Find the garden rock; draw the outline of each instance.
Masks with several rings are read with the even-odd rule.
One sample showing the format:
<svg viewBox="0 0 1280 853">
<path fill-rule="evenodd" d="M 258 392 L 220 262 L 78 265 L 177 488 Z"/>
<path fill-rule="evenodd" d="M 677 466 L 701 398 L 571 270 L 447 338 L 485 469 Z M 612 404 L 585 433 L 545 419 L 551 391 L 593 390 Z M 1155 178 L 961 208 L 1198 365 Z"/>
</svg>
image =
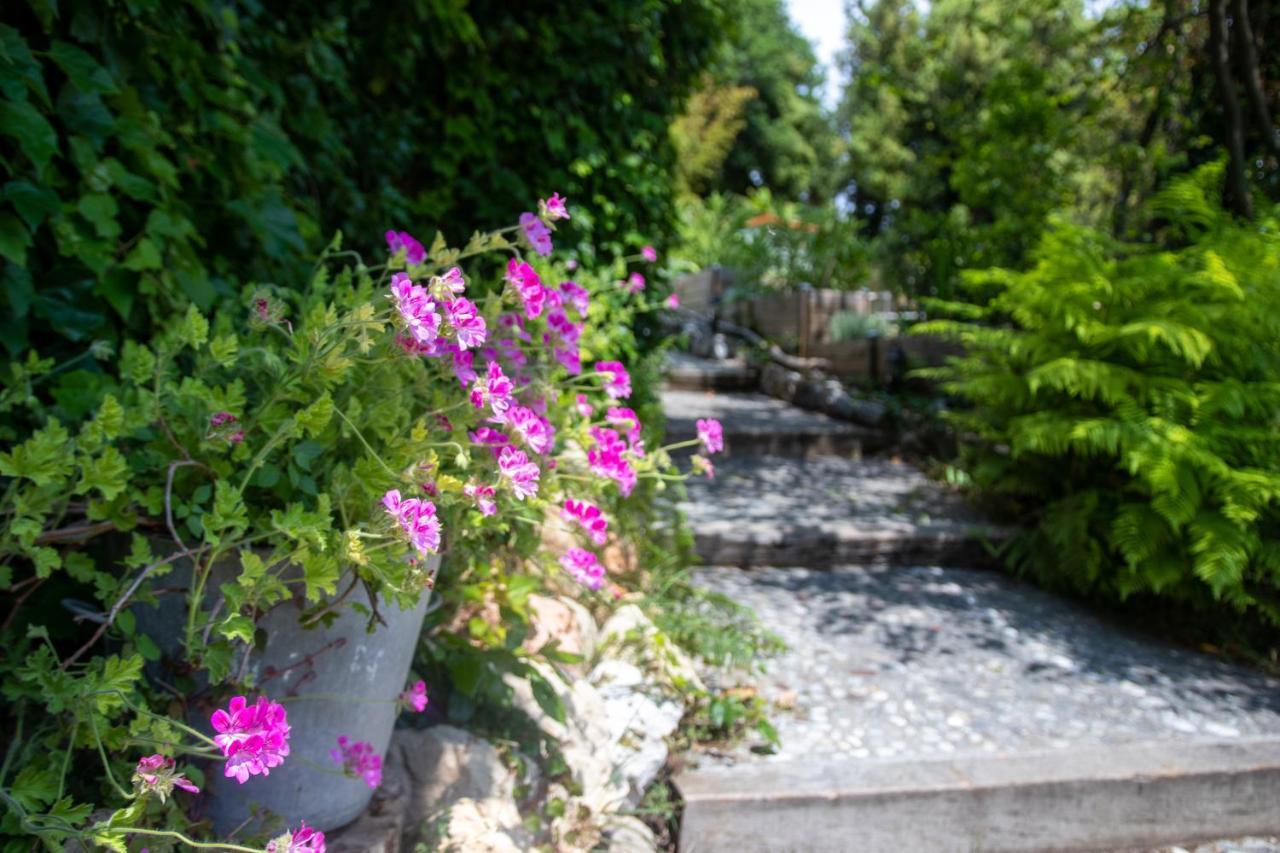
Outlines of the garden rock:
<svg viewBox="0 0 1280 853">
<path fill-rule="evenodd" d="M 605 827 L 605 841 L 604 848 L 607 853 L 654 853 L 657 849 L 657 842 L 653 831 L 638 817 L 627 815 L 617 815 L 610 818 Z"/>
<path fill-rule="evenodd" d="M 525 642 L 526 649 L 534 653 L 551 641 L 556 641 L 560 650 L 581 656 L 589 661 L 594 655 L 598 639 L 598 629 L 588 610 L 580 602 L 565 596 L 553 597 L 533 594 L 529 599 L 534 632 Z"/>
<path fill-rule="evenodd" d="M 591 680 L 597 687 L 604 701 L 612 746 L 613 765 L 629 786 L 628 805 L 634 807 L 638 805 L 646 790 L 664 766 L 668 753 L 666 738 L 676 730 L 685 710 L 682 703 L 647 686 L 644 674 L 632 664 L 618 660 L 604 660 L 592 671 Z"/>
<path fill-rule="evenodd" d="M 760 387 L 762 392 L 772 397 L 788 402 L 793 401 L 802 382 L 803 378 L 800 373 L 773 363 L 768 363 L 762 368 L 760 376 Z"/>
<path fill-rule="evenodd" d="M 618 609 L 601 628 L 599 644 L 604 656 L 631 663 L 650 675 L 656 677 L 658 683 L 678 694 L 705 690 L 705 686 L 691 658 L 660 631 L 638 606 L 630 603 Z"/>
</svg>

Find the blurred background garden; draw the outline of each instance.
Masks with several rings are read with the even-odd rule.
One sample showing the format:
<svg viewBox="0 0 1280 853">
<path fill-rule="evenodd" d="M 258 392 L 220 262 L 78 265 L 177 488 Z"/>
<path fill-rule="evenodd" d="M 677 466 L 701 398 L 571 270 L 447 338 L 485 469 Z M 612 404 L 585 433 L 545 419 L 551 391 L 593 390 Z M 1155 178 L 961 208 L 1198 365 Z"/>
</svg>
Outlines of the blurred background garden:
<svg viewBox="0 0 1280 853">
<path fill-rule="evenodd" d="M 1280 395 L 1280 9 L 1264 0 L 675 0 L 317 2 L 14 0 L 0 14 L 0 639 L 0 837 L 6 849 L 178 849 L 196 839 L 230 849 L 324 850 L 290 814 L 230 820 L 155 768 L 171 757 L 216 800 L 206 721 L 235 693 L 253 698 L 285 673 L 260 661 L 284 606 L 319 635 L 354 608 L 353 624 L 392 631 L 380 610 L 419 608 L 394 691 L 367 699 L 409 712 L 374 750 L 388 774 L 354 828 L 327 827 L 330 849 L 678 849 L 725 849 L 727 837 L 679 823 L 697 788 L 677 782 L 691 755 L 789 754 L 777 717 L 809 719 L 793 685 L 756 685 L 762 669 L 809 641 L 784 629 L 741 582 L 694 569 L 909 564 L 922 585 L 869 592 L 858 613 L 923 603 L 914 591 L 971 577 L 926 574 L 974 565 L 1144 637 L 1132 655 L 1205 655 L 1187 670 L 1219 691 L 1170 684 L 1171 733 L 1280 736 Z M 511 339 L 484 357 L 517 378 L 532 348 L 560 346 L 520 401 L 557 438 L 521 444 L 542 465 L 543 495 L 522 494 L 493 440 L 461 420 L 499 394 L 454 334 L 452 367 L 415 379 L 383 340 L 388 276 L 403 269 L 444 305 L 455 263 L 467 277 L 467 307 Z M 440 504 L 442 556 L 384 550 L 383 492 L 417 488 Z M 848 759 L 902 756 L 850 717 Z M 607 535 L 559 501 L 596 474 L 591 509 L 608 518 Z M 1253 823 L 1203 824 L 1199 834 L 1280 833 L 1275 809 Z M 797 610 L 849 593 L 828 572 Z M 149 616 L 193 589 L 184 626 Z M 763 844 L 753 849 L 892 849 L 866 843 Z M 608 432 L 629 462 L 602 475 Z M 500 493 L 496 519 L 479 482 L 489 465 Z M 345 742 L 334 769 L 362 791 Z M 843 530 L 884 509 L 887 528 Z M 214 565 L 235 548 L 239 564 L 228 578 Z M 761 600 L 792 603 L 790 580 Z M 183 758 L 183 732 L 208 742 Z M 1280 784 L 1280 749 L 1264 779 Z M 985 612 L 973 599 L 954 622 Z"/>
</svg>

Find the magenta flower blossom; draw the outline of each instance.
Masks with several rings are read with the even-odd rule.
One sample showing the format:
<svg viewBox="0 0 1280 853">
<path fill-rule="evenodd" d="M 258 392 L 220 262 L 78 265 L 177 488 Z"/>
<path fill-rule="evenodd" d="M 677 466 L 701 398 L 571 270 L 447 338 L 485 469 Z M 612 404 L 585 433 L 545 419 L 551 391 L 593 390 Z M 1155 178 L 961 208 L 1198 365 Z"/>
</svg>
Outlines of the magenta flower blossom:
<svg viewBox="0 0 1280 853">
<path fill-rule="evenodd" d="M 623 365 L 616 361 L 598 362 L 595 366 L 595 372 L 609 375 L 604 388 L 606 393 L 613 399 L 624 399 L 629 397 L 632 391 L 629 374 Z"/>
<path fill-rule="evenodd" d="M 592 540 L 597 545 L 604 545 L 607 537 L 608 521 L 598 507 L 590 503 L 566 499 L 563 505 L 562 516 L 565 520 L 573 521 L 585 529 Z"/>
<path fill-rule="evenodd" d="M 488 361 L 486 367 L 486 376 L 475 380 L 470 396 L 471 403 L 476 408 L 483 408 L 487 402 L 497 422 L 502 422 L 513 403 L 512 395 L 514 391 L 514 386 L 511 380 L 503 374 L 501 367 L 496 361 Z"/>
<path fill-rule="evenodd" d="M 602 584 L 605 573 L 605 569 L 599 562 L 595 554 L 582 548 L 576 547 L 570 547 L 560 559 L 562 566 L 577 582 L 593 590 L 598 590 Z"/>
<path fill-rule="evenodd" d="M 441 542 L 441 524 L 436 515 L 436 507 L 431 501 L 417 498 L 402 499 L 399 490 L 393 488 L 384 494 L 382 502 L 388 514 L 396 518 L 413 547 L 424 557 L 431 553 L 438 553 Z"/>
<path fill-rule="evenodd" d="M 500 452 L 498 462 L 500 473 L 510 481 L 513 492 L 519 501 L 536 495 L 538 490 L 540 471 L 536 464 L 529 461 L 525 453 L 507 445 Z"/>
<path fill-rule="evenodd" d="M 405 252 L 405 259 L 409 265 L 417 265 L 423 263 L 426 257 L 426 251 L 423 244 L 404 231 L 388 230 L 385 234 L 390 253 L 394 256 L 402 250 Z"/>
<path fill-rule="evenodd" d="M 637 481 L 637 475 L 634 469 L 624 455 L 628 449 L 626 444 L 615 430 L 591 426 L 589 431 L 594 444 L 587 451 L 588 464 L 593 473 L 618 482 L 620 492 L 625 496 L 629 496 Z"/>
<path fill-rule="evenodd" d="M 504 433 L 485 426 L 481 426 L 474 431 L 469 433 L 469 437 L 473 443 L 491 446 L 505 446 L 509 441 L 509 437 Z"/>
<path fill-rule="evenodd" d="M 553 355 L 557 361 L 565 368 L 568 373 L 575 376 L 581 374 L 581 355 L 578 347 L 574 346 L 572 347 L 557 347 L 553 349 Z"/>
<path fill-rule="evenodd" d="M 715 419 L 698 419 L 696 423 L 697 435 L 707 453 L 713 453 L 723 450 L 723 432 L 721 423 Z"/>
<path fill-rule="evenodd" d="M 361 741 L 352 741 L 343 734 L 337 738 L 338 747 L 330 752 L 332 760 L 343 766 L 344 774 L 362 778 L 367 786 L 375 789 L 380 785 L 382 777 L 382 758 L 374 750 L 370 743 Z"/>
<path fill-rule="evenodd" d="M 606 421 L 611 424 L 622 427 L 626 430 L 629 439 L 633 444 L 639 440 L 641 432 L 641 423 L 639 417 L 632 409 L 624 407 L 611 407 L 607 410 Z"/>
<path fill-rule="evenodd" d="M 488 517 L 496 514 L 495 491 L 494 486 L 470 484 L 466 484 L 463 489 L 465 495 L 473 499 L 482 516 Z"/>
<path fill-rule="evenodd" d="M 526 212 L 520 215 L 519 224 L 530 245 L 536 253 L 542 256 L 548 256 L 553 249 L 550 230 L 544 222 L 532 213 Z"/>
<path fill-rule="evenodd" d="M 575 408 L 582 417 L 588 418 L 592 416 L 594 408 L 585 394 L 577 394 L 575 402 Z"/>
<path fill-rule="evenodd" d="M 485 342 L 487 331 L 483 317 L 479 316 L 475 304 L 464 297 L 458 297 L 444 304 L 444 310 L 447 323 L 454 329 L 459 348 L 464 349 L 481 346 Z"/>
<path fill-rule="evenodd" d="M 714 479 L 715 473 L 714 465 L 710 459 L 697 454 L 691 457 L 692 472 L 696 474 L 704 474 L 709 479 Z"/>
<path fill-rule="evenodd" d="M 391 287 L 391 295 L 406 329 L 415 341 L 421 344 L 432 344 L 439 335 L 441 316 L 436 310 L 436 304 L 424 288 L 413 283 L 406 273 L 396 273 L 393 277 Z"/>
<path fill-rule="evenodd" d="M 665 299 L 665 304 L 667 308 L 674 310 L 680 308 L 680 300 L 678 294 L 673 292 Z"/>
<path fill-rule="evenodd" d="M 460 269 L 456 266 L 449 269 L 443 276 L 439 276 L 433 279 L 433 285 L 438 287 L 441 295 L 458 296 L 464 292 L 466 285 L 465 279 Z"/>
<path fill-rule="evenodd" d="M 407 355 L 414 355 L 434 358 L 440 356 L 445 345 L 438 337 L 429 343 L 420 343 L 407 334 L 396 334 L 395 341 L 396 345 Z"/>
<path fill-rule="evenodd" d="M 229 423 L 233 423 L 238 420 L 236 416 L 228 412 L 221 411 L 212 415 L 210 419 L 210 425 L 215 428 Z"/>
<path fill-rule="evenodd" d="M 579 342 L 584 324 L 572 322 L 562 308 L 557 308 L 547 313 L 546 321 L 549 328 L 563 341 L 567 344 L 575 344 Z"/>
<path fill-rule="evenodd" d="M 292 832 L 288 832 L 269 842 L 265 848 L 268 853 L 325 853 L 325 834 L 309 826 L 308 828 L 303 820 L 298 829 Z"/>
<path fill-rule="evenodd" d="M 554 193 L 547 199 L 540 201 L 539 206 L 540 212 L 543 217 L 548 220 L 569 219 L 570 217 L 566 207 L 566 200 L 557 193 Z"/>
<path fill-rule="evenodd" d="M 243 784 L 253 775 L 269 775 L 270 768 L 279 766 L 289 754 L 290 729 L 285 708 L 261 695 L 253 705 L 248 705 L 245 696 L 233 696 L 227 710 L 218 709 L 211 717 L 211 724 L 216 733 L 214 739 L 226 759 L 224 775 Z"/>
<path fill-rule="evenodd" d="M 463 386 L 474 381 L 478 377 L 473 367 L 474 357 L 472 352 L 458 349 L 452 353 L 453 359 L 453 370 L 456 377 Z"/>
<path fill-rule="evenodd" d="M 657 250 L 651 245 L 646 245 L 641 250 L 642 257 L 647 261 L 651 263 L 656 262 L 658 258 Z"/>
<path fill-rule="evenodd" d="M 560 291 L 564 298 L 570 303 L 581 318 L 585 318 L 589 308 L 589 292 L 583 287 L 572 281 L 565 281 L 560 284 Z"/>
<path fill-rule="evenodd" d="M 424 712 L 428 704 L 425 682 L 419 679 L 411 688 L 404 691 L 398 696 L 398 701 L 405 705 L 406 708 L 410 708 L 419 713 Z"/>
<path fill-rule="evenodd" d="M 629 275 L 626 283 L 629 291 L 634 294 L 641 292 L 645 289 L 646 283 L 645 277 L 640 272 L 634 272 Z"/>
<path fill-rule="evenodd" d="M 544 456 L 551 450 L 554 440 L 554 429 L 550 422 L 527 407 L 517 406 L 508 412 L 506 423 L 532 451 Z"/>
<path fill-rule="evenodd" d="M 526 317 L 534 319 L 541 315 L 547 296 L 547 289 L 536 272 L 528 263 L 512 258 L 508 263 L 506 281 L 512 285 L 523 304 Z"/>
<path fill-rule="evenodd" d="M 182 775 L 176 772 L 174 759 L 158 754 L 154 754 L 140 759 L 137 763 L 133 777 L 134 784 L 139 793 L 156 793 L 163 804 L 175 787 L 193 793 L 199 793 L 199 788 Z"/>
</svg>

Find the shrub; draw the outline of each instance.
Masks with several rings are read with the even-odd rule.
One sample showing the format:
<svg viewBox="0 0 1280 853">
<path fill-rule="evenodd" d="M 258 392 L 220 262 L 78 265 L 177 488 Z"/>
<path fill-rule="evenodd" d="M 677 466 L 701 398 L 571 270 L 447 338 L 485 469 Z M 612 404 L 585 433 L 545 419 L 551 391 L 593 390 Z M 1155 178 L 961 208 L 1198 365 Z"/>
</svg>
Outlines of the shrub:
<svg viewBox="0 0 1280 853">
<path fill-rule="evenodd" d="M 1213 610 L 1222 604 L 1280 625 L 1280 346 L 1280 208 L 1251 223 L 1232 220 L 1217 205 L 1222 167 L 1212 165 L 1173 183 L 1154 202 L 1153 214 L 1168 248 L 1119 244 L 1096 232 L 1058 222 L 1041 241 L 1034 266 L 1025 272 L 997 269 L 968 276 L 967 288 L 985 304 L 935 303 L 953 318 L 926 323 L 918 330 L 951 337 L 964 345 L 968 354 L 937 370 L 925 371 L 972 405 L 954 420 L 969 436 L 958 467 L 977 493 L 1010 513 L 1024 528 L 1006 550 L 1011 565 L 1051 582 L 1120 598 L 1142 592 Z"/>
</svg>

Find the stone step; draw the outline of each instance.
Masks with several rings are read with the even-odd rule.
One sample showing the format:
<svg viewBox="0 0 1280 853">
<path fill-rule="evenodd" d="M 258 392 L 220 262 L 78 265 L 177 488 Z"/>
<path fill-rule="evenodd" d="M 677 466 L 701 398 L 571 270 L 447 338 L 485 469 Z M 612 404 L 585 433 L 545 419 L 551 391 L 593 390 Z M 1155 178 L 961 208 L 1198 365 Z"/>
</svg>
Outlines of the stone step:
<svg viewBox="0 0 1280 853">
<path fill-rule="evenodd" d="M 773 456 L 733 457 L 719 461 L 715 479 L 691 481 L 683 507 L 694 535 L 697 552 L 705 564 L 749 568 L 769 566 L 801 566 L 819 568 L 860 563 L 986 565 L 992 562 L 985 543 L 999 540 L 1007 533 L 984 522 L 953 495 L 909 465 L 886 459 L 787 458 Z"/>
<path fill-rule="evenodd" d="M 702 359 L 683 353 L 673 352 L 668 354 L 663 371 L 668 388 L 695 391 L 715 390 L 728 391 L 755 390 L 759 385 L 760 370 L 742 358 L 736 358 L 717 361 Z"/>
<path fill-rule="evenodd" d="M 1185 743 L 1151 742 L 1073 750 L 918 761 L 797 761 L 768 765 L 746 774 L 730 766 L 684 772 L 676 781 L 684 802 L 679 848 L 704 853 L 763 851 L 786 853 L 937 851 L 1030 851 L 1105 850 L 1185 843 L 1239 835 L 1275 833 L 1280 824 L 1280 738 L 1265 738 L 1240 741 Z"/>
<path fill-rule="evenodd" d="M 696 436 L 696 422 L 700 419 L 718 419 L 722 424 L 725 440 L 725 456 L 732 457 L 769 455 L 796 458 L 809 458 L 827 456 L 855 458 L 882 450 L 890 444 L 890 433 L 837 420 L 825 415 L 804 410 L 758 393 L 712 393 L 697 391 L 666 389 L 661 394 L 667 418 L 667 441 L 682 441 Z"/>
</svg>

